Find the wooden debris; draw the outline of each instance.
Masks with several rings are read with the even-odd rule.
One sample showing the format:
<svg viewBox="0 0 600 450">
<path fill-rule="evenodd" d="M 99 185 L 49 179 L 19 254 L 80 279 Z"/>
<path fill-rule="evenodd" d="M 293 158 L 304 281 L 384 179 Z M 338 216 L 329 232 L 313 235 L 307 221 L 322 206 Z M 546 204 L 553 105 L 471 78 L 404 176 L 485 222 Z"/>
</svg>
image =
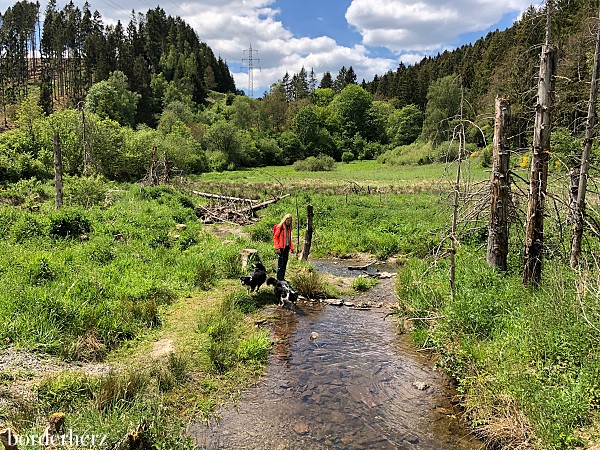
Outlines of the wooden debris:
<svg viewBox="0 0 600 450">
<path fill-rule="evenodd" d="M 195 211 L 198 218 L 205 224 L 218 223 L 227 223 L 239 225 L 245 225 L 253 223 L 256 219 L 255 212 L 265 208 L 269 205 L 289 196 L 289 194 L 258 203 L 253 200 L 194 191 L 194 194 L 219 201 L 219 203 L 212 207 L 200 205 L 198 205 Z"/>
</svg>

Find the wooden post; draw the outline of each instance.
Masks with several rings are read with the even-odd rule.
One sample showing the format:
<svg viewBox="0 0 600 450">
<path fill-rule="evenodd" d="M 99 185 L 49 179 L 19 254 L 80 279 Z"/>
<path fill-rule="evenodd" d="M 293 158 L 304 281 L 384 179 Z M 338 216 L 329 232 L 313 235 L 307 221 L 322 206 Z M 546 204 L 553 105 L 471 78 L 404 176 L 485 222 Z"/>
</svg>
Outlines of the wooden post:
<svg viewBox="0 0 600 450">
<path fill-rule="evenodd" d="M 297 228 L 297 241 L 296 252 L 300 251 L 299 250 L 300 244 L 300 220 L 299 213 L 298 198 L 296 194 L 295 199 L 296 214 Z M 292 240 L 292 235 L 290 237 Z"/>
<path fill-rule="evenodd" d="M 54 132 L 54 140 L 53 144 L 54 156 L 55 182 L 55 203 L 56 209 L 60 209 L 63 205 L 63 183 L 62 176 L 63 172 L 61 150 L 61 145 L 59 136 L 58 132 Z"/>
<path fill-rule="evenodd" d="M 239 258 L 241 262 L 241 266 L 242 270 L 246 269 L 252 262 L 260 262 L 260 257 L 259 259 L 258 253 L 256 249 L 243 249 L 239 254 Z"/>
<path fill-rule="evenodd" d="M 491 178 L 491 211 L 489 225 L 487 255 L 487 261 L 490 266 L 502 272 L 507 271 L 508 239 L 508 209 L 510 198 L 510 190 L 509 167 L 510 156 L 507 135 L 510 119 L 510 106 L 508 98 L 495 98 L 495 120 L 493 154 L 493 166 Z"/>
<path fill-rule="evenodd" d="M 313 216 L 314 218 L 313 206 L 309 204 L 307 207 L 307 230 L 305 236 L 304 245 L 300 259 L 302 261 L 307 261 L 308 259 L 312 242 L 313 226 Z"/>
<path fill-rule="evenodd" d="M 62 432 L 65 420 L 65 413 L 59 412 L 51 415 L 49 419 L 49 423 L 44 432 L 43 438 L 44 448 L 49 450 L 56 449 L 55 443 L 59 442 L 59 437 Z"/>
<path fill-rule="evenodd" d="M 578 184 L 577 199 L 574 204 L 573 219 L 573 231 L 571 247 L 570 262 L 571 267 L 574 268 L 578 265 L 581 252 L 581 246 L 583 234 L 585 207 L 585 200 L 591 150 L 593 135 L 593 130 L 595 123 L 597 94 L 598 88 L 598 78 L 600 74 L 600 24 L 597 24 L 596 44 L 594 58 L 594 64 L 591 83 L 588 107 L 588 113 L 586 125 L 583 150 L 581 160 L 581 165 Z"/>
<path fill-rule="evenodd" d="M 549 155 L 550 145 L 551 123 L 550 109 L 552 105 L 552 94 L 554 90 L 554 77 L 556 69 L 556 49 L 549 45 L 550 35 L 550 11 L 548 17 L 546 44 L 542 46 L 538 90 L 538 102 L 536 108 L 535 124 L 533 140 L 533 152 L 531 164 L 530 187 L 529 193 L 522 282 L 526 285 L 531 284 L 538 286 L 541 280 L 544 238 L 543 231 Z M 550 3 L 546 6 L 550 9 Z"/>
</svg>

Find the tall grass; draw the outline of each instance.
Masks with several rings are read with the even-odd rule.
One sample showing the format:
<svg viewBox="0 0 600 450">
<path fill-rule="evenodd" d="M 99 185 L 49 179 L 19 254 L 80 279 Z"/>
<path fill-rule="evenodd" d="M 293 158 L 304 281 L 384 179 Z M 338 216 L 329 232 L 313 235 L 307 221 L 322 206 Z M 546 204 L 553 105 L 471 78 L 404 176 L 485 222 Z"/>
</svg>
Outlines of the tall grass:
<svg viewBox="0 0 600 450">
<path fill-rule="evenodd" d="M 202 229 L 193 212 L 193 200 L 170 187 L 144 188 L 122 185 L 110 205 L 96 205 L 89 208 L 73 207 L 54 212 L 50 201 L 42 203 L 39 213 L 12 206 L 0 206 L 0 229 L 5 237 L 0 242 L 0 252 L 5 255 L 0 264 L 0 342 L 17 344 L 23 347 L 76 359 L 100 359 L 119 344 L 161 324 L 163 313 L 176 297 L 200 289 L 210 289 L 219 279 L 236 276 L 238 252 L 249 244 L 241 241 L 225 245 Z M 176 229 L 178 222 L 187 225 L 184 230 Z"/>
<path fill-rule="evenodd" d="M 405 314 L 414 317 L 439 317 L 438 321 L 414 321 L 418 329 L 414 336 L 425 346 L 435 346 L 441 355 L 439 362 L 458 382 L 468 414 L 483 435 L 491 441 L 510 447 L 526 445 L 555 449 L 567 449 L 584 443 L 576 435 L 575 430 L 589 424 L 600 403 L 600 351 L 597 344 L 600 334 L 583 317 L 576 291 L 576 277 L 568 267 L 557 261 L 546 266 L 542 290 L 522 288 L 519 273 L 501 275 L 488 268 L 480 255 L 463 248 L 457 259 L 457 291 L 454 299 L 450 296 L 447 279 L 449 267 L 443 262 L 429 269 L 426 262 L 413 260 L 403 268 L 398 281 L 398 293 Z M 597 308 L 600 303 L 599 297 L 589 298 L 590 307 Z"/>
</svg>

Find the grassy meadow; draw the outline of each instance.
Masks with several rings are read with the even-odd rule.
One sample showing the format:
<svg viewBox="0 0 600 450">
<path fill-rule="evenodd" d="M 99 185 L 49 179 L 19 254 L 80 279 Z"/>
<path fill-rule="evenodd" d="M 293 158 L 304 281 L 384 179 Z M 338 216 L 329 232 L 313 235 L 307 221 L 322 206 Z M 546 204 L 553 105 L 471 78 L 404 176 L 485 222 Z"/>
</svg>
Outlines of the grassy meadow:
<svg viewBox="0 0 600 450">
<path fill-rule="evenodd" d="M 448 280 L 449 267 L 441 241 L 449 227 L 455 165 L 393 166 L 364 161 L 336 165 L 331 172 L 299 172 L 288 166 L 203 174 L 169 186 L 145 187 L 134 184 L 107 183 L 97 178 L 66 178 L 64 209 L 54 210 L 52 185 L 29 180 L 6 186 L 0 193 L 0 270 L 0 346 L 53 356 L 67 362 L 110 365 L 113 369 L 102 374 L 71 371 L 40 377 L 28 372 L 0 372 L 0 383 L 6 386 L 15 381 L 33 385 L 37 400 L 32 403 L 16 396 L 0 403 L 0 422 L 9 422 L 21 433 L 43 429 L 47 415 L 60 409 L 67 414 L 70 428 L 108 432 L 112 445 L 138 424 L 147 423 L 149 438 L 157 448 L 194 448 L 184 432 L 186 419 L 210 416 L 218 405 L 232 397 L 261 370 L 271 346 L 268 334 L 245 318 L 273 300 L 268 291 L 249 295 L 236 279 L 242 273 L 237 254 L 244 248 L 256 248 L 271 275 L 275 265 L 270 228 L 287 212 L 294 214 L 302 243 L 308 203 L 315 209 L 312 257 L 366 255 L 398 258 L 399 317 L 417 345 L 433 350 L 439 365 L 456 380 L 466 415 L 478 434 L 490 444 L 511 448 L 564 449 L 581 447 L 599 437 L 594 427 L 600 402 L 600 308 L 598 271 L 592 267 L 573 273 L 566 262 L 567 226 L 549 218 L 547 228 L 548 250 L 541 289 L 523 288 L 520 281 L 522 223 L 511 228 L 510 272 L 501 276 L 488 268 L 485 259 L 487 217 L 484 205 L 480 214 L 468 215 L 478 196 L 461 208 L 461 215 L 471 217 L 469 225 L 460 227 L 456 295 L 451 297 Z M 292 195 L 258 212 L 259 221 L 246 227 L 200 225 L 193 207 L 209 202 L 192 192 L 196 190 L 264 200 L 283 193 Z M 309 267 L 291 259 L 289 272 L 293 283 L 303 289 L 325 290 Z M 465 165 L 470 188 L 490 177 L 474 159 Z M 595 247 L 595 238 L 588 238 L 588 255 Z"/>
</svg>

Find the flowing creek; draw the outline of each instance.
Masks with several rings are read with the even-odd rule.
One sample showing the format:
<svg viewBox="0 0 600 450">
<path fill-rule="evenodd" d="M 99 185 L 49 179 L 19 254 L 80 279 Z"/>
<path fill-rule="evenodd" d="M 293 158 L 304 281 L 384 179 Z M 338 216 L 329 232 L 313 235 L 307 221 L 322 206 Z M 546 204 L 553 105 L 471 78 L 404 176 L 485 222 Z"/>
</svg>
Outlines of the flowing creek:
<svg viewBox="0 0 600 450">
<path fill-rule="evenodd" d="M 282 308 L 272 307 L 265 310 L 275 343 L 270 361 L 264 375 L 256 385 L 246 390 L 236 406 L 220 411 L 220 419 L 209 426 L 196 424 L 189 429 L 201 449 L 403 449 L 468 450 L 484 448 L 457 419 L 459 413 L 450 402 L 451 389 L 445 377 L 433 369 L 430 361 L 415 350 L 406 335 L 398 334 L 396 320 L 392 317 L 382 320 L 389 309 L 359 310 L 343 306 L 334 306 L 315 303 L 300 303 L 295 313 Z M 374 303 L 393 300 L 393 279 L 384 280 L 364 295 Z M 319 271 L 348 277 L 358 275 L 324 261 L 313 262 Z"/>
</svg>

